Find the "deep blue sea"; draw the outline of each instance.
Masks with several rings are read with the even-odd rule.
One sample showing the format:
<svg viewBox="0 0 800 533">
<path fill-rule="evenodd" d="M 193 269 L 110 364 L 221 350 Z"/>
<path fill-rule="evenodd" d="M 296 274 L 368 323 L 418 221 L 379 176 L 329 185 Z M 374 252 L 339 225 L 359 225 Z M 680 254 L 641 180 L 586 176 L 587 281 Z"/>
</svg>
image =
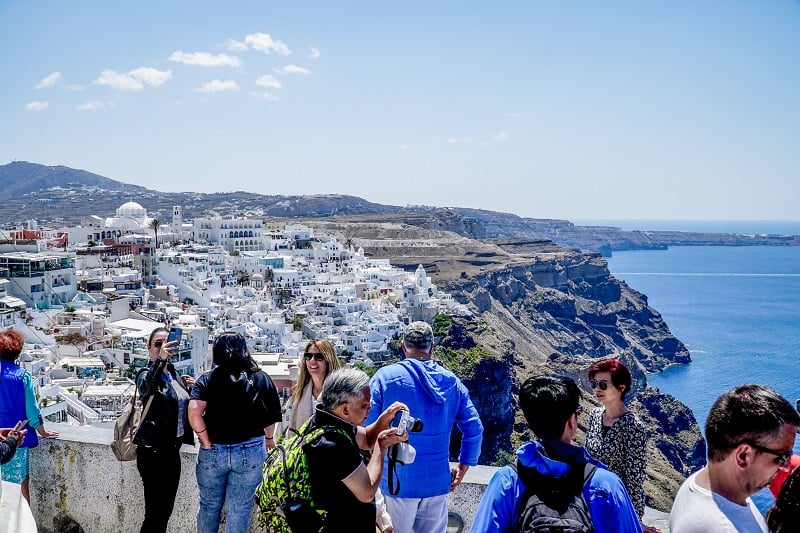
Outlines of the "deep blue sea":
<svg viewBox="0 0 800 533">
<path fill-rule="evenodd" d="M 664 251 L 644 251 L 616 252 L 608 261 L 611 273 L 648 297 L 649 304 L 661 313 L 671 330 L 691 350 L 692 364 L 674 366 L 659 374 L 648 376 L 652 385 L 678 398 L 692 409 L 702 430 L 708 410 L 718 395 L 737 384 L 756 382 L 773 387 L 791 401 L 800 398 L 800 247 L 674 247 Z M 773 233 L 800 233 L 800 223 L 790 223 L 764 230 L 735 228 L 726 231 Z M 754 499 L 762 510 L 771 505 L 771 495 L 765 490 Z M 633 229 L 674 229 L 670 227 L 642 227 L 633 222 Z M 800 451 L 800 438 L 794 450 Z M 680 228 L 693 231 L 691 226 Z"/>
</svg>

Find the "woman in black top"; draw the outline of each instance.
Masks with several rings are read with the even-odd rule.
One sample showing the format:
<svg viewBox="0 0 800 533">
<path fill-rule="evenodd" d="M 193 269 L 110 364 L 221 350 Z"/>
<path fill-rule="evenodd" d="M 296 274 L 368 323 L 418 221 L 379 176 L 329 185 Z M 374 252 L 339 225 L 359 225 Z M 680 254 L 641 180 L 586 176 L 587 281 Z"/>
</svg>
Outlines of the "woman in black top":
<svg viewBox="0 0 800 533">
<path fill-rule="evenodd" d="M 136 382 L 143 407 L 153 397 L 148 413 L 139 428 L 134 440 L 137 445 L 137 466 L 144 486 L 145 514 L 140 533 L 165 532 L 173 509 L 180 478 L 180 448 L 183 443 L 194 445 L 194 439 L 188 420 L 189 392 L 194 381 L 189 375 L 178 376 L 172 364 L 167 361 L 177 348 L 177 341 L 167 342 L 168 329 L 161 327 L 154 330 L 149 337 L 147 346 L 151 356 L 150 364 L 139 372 Z"/>
<path fill-rule="evenodd" d="M 212 352 L 215 368 L 199 377 L 193 389 L 189 409 L 190 421 L 200 441 L 196 470 L 200 499 L 197 528 L 198 533 L 217 533 L 223 504 L 226 506 L 226 533 L 247 533 L 255 489 L 261 480 L 262 465 L 266 457 L 266 448 L 274 448 L 273 432 L 275 423 L 281 420 L 280 402 L 273 382 L 250 357 L 244 337 L 238 333 L 226 332 L 215 339 Z"/>
</svg>

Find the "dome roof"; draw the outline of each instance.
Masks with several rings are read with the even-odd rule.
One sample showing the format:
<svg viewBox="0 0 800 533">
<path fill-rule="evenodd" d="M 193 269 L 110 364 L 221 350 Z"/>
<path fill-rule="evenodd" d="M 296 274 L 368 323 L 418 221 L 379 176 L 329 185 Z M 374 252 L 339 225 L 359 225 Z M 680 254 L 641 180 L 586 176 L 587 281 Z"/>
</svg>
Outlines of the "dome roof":
<svg viewBox="0 0 800 533">
<path fill-rule="evenodd" d="M 123 204 L 115 211 L 117 216 L 144 217 L 146 216 L 146 210 L 139 204 L 135 202 L 131 201 Z"/>
</svg>

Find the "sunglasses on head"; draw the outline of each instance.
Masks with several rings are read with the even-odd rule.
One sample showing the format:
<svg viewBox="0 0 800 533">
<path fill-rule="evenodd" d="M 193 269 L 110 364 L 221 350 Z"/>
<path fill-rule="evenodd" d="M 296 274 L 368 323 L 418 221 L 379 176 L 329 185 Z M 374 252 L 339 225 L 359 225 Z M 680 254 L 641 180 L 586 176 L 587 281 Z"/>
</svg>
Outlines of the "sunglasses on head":
<svg viewBox="0 0 800 533">
<path fill-rule="evenodd" d="M 324 360 L 324 356 L 323 354 L 318 352 L 316 353 L 310 353 L 306 352 L 303 356 L 306 361 L 311 360 L 312 358 L 316 361 L 322 361 Z"/>
<path fill-rule="evenodd" d="M 598 388 L 603 391 L 607 390 L 609 384 L 606 380 L 602 380 L 598 381 L 594 379 L 590 379 L 588 383 L 592 389 Z"/>
<path fill-rule="evenodd" d="M 783 466 L 787 464 L 790 460 L 793 451 L 779 452 L 766 447 L 761 446 L 752 442 L 744 441 L 749 445 L 756 450 L 760 452 L 770 454 L 775 456 L 775 463 L 779 466 Z"/>
</svg>

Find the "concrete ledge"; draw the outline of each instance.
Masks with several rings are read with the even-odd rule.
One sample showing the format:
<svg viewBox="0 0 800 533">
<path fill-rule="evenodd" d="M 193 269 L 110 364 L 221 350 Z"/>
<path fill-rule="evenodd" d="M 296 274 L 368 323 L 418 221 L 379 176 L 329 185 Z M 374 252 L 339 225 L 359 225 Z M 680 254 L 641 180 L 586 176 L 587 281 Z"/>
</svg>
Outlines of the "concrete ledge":
<svg viewBox="0 0 800 533">
<path fill-rule="evenodd" d="M 112 429 L 50 424 L 62 434 L 57 439 L 40 439 L 40 446 L 31 450 L 31 508 L 40 532 L 53 533 L 64 530 L 72 522 L 79 524 L 87 533 L 103 533 L 107 532 L 134 533 L 139 531 L 144 514 L 143 491 L 135 461 L 117 462 L 109 446 L 113 436 Z M 196 530 L 196 515 L 199 499 L 195 475 L 196 449 L 185 445 L 181 451 L 181 477 L 174 510 L 167 530 L 171 533 L 184 533 Z M 464 532 L 469 531 L 478 503 L 488 481 L 496 468 L 479 466 L 470 468 L 463 482 L 455 492 L 448 495 L 448 506 L 465 520 Z M 251 516 L 251 532 L 261 532 L 255 525 L 256 511 Z"/>
</svg>

